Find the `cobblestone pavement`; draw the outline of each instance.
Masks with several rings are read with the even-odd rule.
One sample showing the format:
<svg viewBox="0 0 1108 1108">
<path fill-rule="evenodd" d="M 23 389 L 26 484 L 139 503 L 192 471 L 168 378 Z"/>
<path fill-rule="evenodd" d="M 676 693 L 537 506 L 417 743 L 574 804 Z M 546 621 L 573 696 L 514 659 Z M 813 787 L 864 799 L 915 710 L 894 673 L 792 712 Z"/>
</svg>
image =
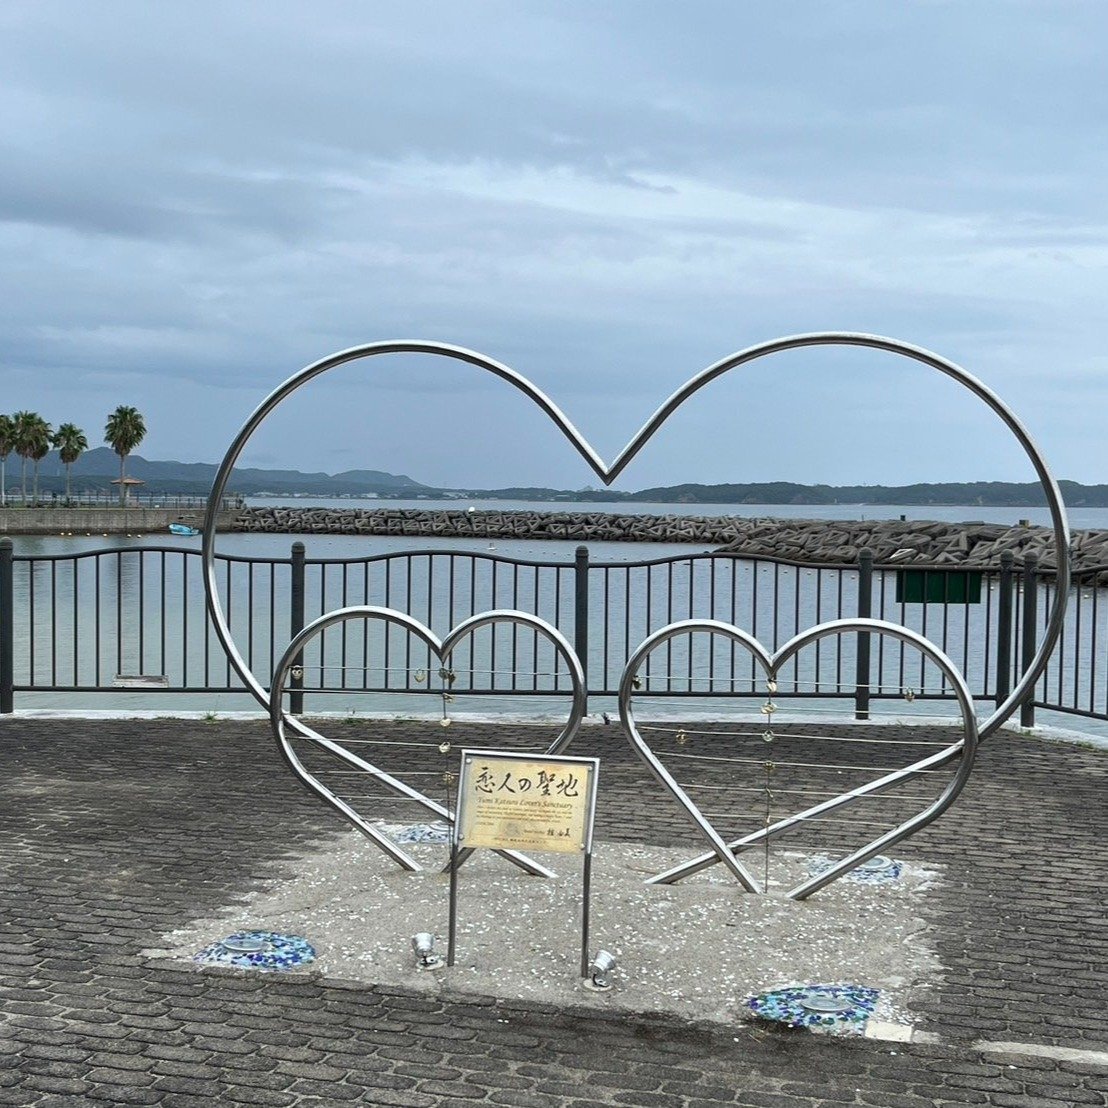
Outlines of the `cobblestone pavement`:
<svg viewBox="0 0 1108 1108">
<path fill-rule="evenodd" d="M 912 1000 L 934 1042 L 903 1044 L 827 1038 L 746 1024 L 725 1028 L 651 1019 L 619 1020 L 536 1005 L 482 1003 L 327 980 L 169 967 L 142 957 L 165 933 L 219 909 L 281 871 L 295 855 L 346 828 L 282 770 L 263 723 L 9 719 L 0 722 L 0 1104 L 319 1105 L 623 1105 L 668 1108 L 734 1104 L 772 1108 L 852 1104 L 894 1108 L 978 1104 L 1010 1108 L 1055 1108 L 1108 1104 L 1108 1066 L 1049 1048 L 1108 1049 L 1104 1012 L 1108 939 L 1102 896 L 1108 826 L 1104 753 L 1001 734 L 984 748 L 970 787 L 947 817 L 898 850 L 898 856 L 941 862 L 948 868 L 932 909 L 944 977 Z M 689 841 L 686 825 L 670 807 L 651 814 L 636 797 L 643 773 L 613 728 L 585 730 L 572 750 L 604 758 L 598 836 L 671 844 Z M 454 743 L 490 744 L 491 729 L 459 724 Z M 1009 1054 L 981 1048 L 981 1040 L 1023 1045 Z M 389 724 L 398 736 L 415 724 Z"/>
</svg>

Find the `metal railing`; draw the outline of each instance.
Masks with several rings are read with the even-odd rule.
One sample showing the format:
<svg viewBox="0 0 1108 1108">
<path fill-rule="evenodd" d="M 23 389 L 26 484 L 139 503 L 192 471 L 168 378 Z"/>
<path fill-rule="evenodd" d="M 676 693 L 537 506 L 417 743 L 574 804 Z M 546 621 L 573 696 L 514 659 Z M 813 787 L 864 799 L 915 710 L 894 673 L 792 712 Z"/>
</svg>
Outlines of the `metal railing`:
<svg viewBox="0 0 1108 1108">
<path fill-rule="evenodd" d="M 772 649 L 816 622 L 861 615 L 886 619 L 922 633 L 954 660 L 976 698 L 1001 703 L 1033 654 L 1051 606 L 1053 579 L 1030 560 L 1017 568 L 1007 554 L 997 568 L 980 571 L 980 591 L 949 603 L 948 584 L 967 577 L 967 570 L 879 570 L 866 551 L 857 565 L 817 565 L 705 553 L 630 562 L 593 562 L 582 546 L 573 560 L 538 561 L 451 550 L 388 553 L 348 559 L 308 558 L 301 543 L 294 543 L 287 558 L 216 556 L 221 594 L 236 643 L 253 673 L 267 687 L 276 661 L 295 632 L 321 614 L 345 606 L 367 604 L 402 609 L 441 635 L 470 615 L 496 608 L 523 609 L 557 626 L 578 649 L 591 695 L 615 695 L 626 659 L 649 633 L 680 618 L 712 618 L 740 625 Z M 208 621 L 199 552 L 158 545 L 51 555 L 14 555 L 11 540 L 0 540 L 0 712 L 12 712 L 17 693 L 107 693 L 127 689 L 173 693 L 244 692 Z M 851 700 L 858 718 L 867 718 L 875 699 L 948 699 L 951 690 L 937 668 L 896 641 L 863 635 L 818 642 L 778 675 L 778 697 Z M 437 682 L 441 665 L 425 647 L 379 624 L 364 622 L 326 631 L 305 650 L 302 671 L 293 684 L 294 709 L 307 694 L 425 692 Z M 1064 633 L 1020 720 L 1030 726 L 1036 707 L 1108 720 L 1108 604 L 1096 587 L 1074 588 Z M 563 695 L 570 686 L 546 642 L 520 627 L 497 626 L 460 645 L 451 661 L 451 694 Z M 752 658 L 702 633 L 666 643 L 642 668 L 640 696 L 683 697 L 763 696 L 764 680 Z M 929 602 L 912 602 L 901 575 L 915 572 Z"/>
</svg>

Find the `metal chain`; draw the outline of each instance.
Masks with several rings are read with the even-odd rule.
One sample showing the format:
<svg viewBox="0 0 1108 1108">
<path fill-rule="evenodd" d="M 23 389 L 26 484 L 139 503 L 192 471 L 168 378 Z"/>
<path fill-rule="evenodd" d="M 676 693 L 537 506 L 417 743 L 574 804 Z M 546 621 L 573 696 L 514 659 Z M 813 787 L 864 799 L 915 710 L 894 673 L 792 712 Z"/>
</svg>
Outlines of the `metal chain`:
<svg viewBox="0 0 1108 1108">
<path fill-rule="evenodd" d="M 764 763 L 765 782 L 764 787 L 766 801 L 764 826 L 768 829 L 772 823 L 772 808 L 773 804 L 772 777 L 776 764 L 768 757 Z M 777 689 L 776 681 L 770 678 L 767 682 L 767 701 L 761 708 L 769 724 L 776 709 L 773 696 Z M 770 835 L 764 836 L 764 857 L 763 894 L 768 893 L 770 878 Z M 775 733 L 768 725 L 762 736 L 763 741 L 771 748 L 775 738 Z"/>
</svg>

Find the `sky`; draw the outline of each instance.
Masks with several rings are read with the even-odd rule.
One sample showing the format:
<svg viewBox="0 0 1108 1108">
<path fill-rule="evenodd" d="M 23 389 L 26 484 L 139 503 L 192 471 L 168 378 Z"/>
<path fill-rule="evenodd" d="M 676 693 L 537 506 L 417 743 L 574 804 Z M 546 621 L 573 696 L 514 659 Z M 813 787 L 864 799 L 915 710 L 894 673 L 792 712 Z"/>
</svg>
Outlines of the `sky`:
<svg viewBox="0 0 1108 1108">
<path fill-rule="evenodd" d="M 883 333 L 941 353 L 991 386 L 1024 421 L 1057 476 L 1092 483 L 1108 481 L 1108 366 L 1103 333 L 1108 292 L 1108 4 L 1011 0 L 751 3 L 734 0 L 454 0 L 442 3 L 5 2 L 0 8 L 0 410 L 35 409 L 53 424 L 76 421 L 99 446 L 109 410 L 130 403 L 146 416 L 146 458 L 218 462 L 255 406 L 302 367 L 340 349 L 392 338 L 461 344 L 507 364 L 542 388 L 609 461 L 671 391 L 732 351 L 783 335 L 826 330 Z M 680 409 L 614 487 L 781 480 L 841 483 L 1035 479 L 1025 455 L 993 413 L 946 377 L 907 359 L 850 348 L 779 354 L 724 376 Z M 314 470 L 382 469 L 435 485 L 595 487 L 600 482 L 528 400 L 480 370 L 443 359 L 394 356 L 360 360 L 317 378 L 284 401 L 244 448 L 243 464 Z"/>
</svg>

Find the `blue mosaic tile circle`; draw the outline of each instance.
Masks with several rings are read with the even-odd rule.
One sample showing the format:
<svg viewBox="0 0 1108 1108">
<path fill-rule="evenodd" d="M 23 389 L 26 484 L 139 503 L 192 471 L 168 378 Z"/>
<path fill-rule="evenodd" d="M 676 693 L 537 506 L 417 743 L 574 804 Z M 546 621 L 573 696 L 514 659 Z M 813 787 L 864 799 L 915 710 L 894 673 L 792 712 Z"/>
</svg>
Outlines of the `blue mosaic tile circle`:
<svg viewBox="0 0 1108 1108">
<path fill-rule="evenodd" d="M 444 844 L 450 841 L 451 826 L 442 820 L 426 824 L 415 824 L 407 825 L 375 821 L 374 826 L 398 845 L 429 844 Z"/>
<path fill-rule="evenodd" d="M 842 875 L 841 880 L 857 883 L 877 885 L 892 883 L 899 879 L 903 870 L 903 863 L 896 860 L 890 860 L 890 865 L 881 869 L 866 869 L 864 863 Z M 820 854 L 808 862 L 807 870 L 810 876 L 817 876 L 830 868 L 837 860 Z"/>
<path fill-rule="evenodd" d="M 441 844 L 449 842 L 450 836 L 450 826 L 441 820 L 428 824 L 416 824 L 401 828 L 392 836 L 394 842 L 398 844 Z"/>
<path fill-rule="evenodd" d="M 307 940 L 299 936 L 260 930 L 256 931 L 239 931 L 218 942 L 211 944 L 194 956 L 194 961 L 206 964 L 231 966 L 264 970 L 284 970 L 311 963 L 316 957 L 316 950 Z M 224 943 L 249 943 L 253 941 L 263 944 L 260 950 L 230 950 Z"/>
<path fill-rule="evenodd" d="M 748 999 L 747 1004 L 758 1017 L 794 1027 L 820 1028 L 864 1023 L 873 1013 L 879 994 L 878 990 L 861 986 L 840 984 L 836 985 L 811 985 L 791 987 L 764 992 Z M 803 1004 L 806 1000 L 816 1002 L 843 1003 L 843 1010 L 833 1012 L 813 1010 Z"/>
</svg>

